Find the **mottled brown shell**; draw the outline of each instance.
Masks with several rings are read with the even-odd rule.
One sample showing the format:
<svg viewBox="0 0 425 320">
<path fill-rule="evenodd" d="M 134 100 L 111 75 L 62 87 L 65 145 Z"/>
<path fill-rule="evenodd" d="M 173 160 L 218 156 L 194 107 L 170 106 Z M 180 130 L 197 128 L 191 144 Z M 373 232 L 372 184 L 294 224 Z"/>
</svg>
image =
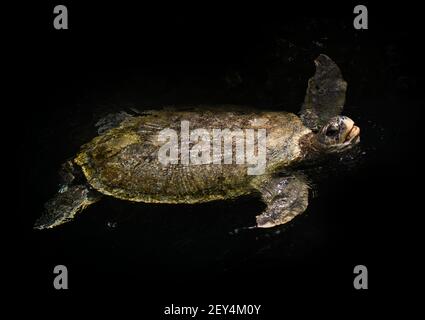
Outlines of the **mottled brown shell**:
<svg viewBox="0 0 425 320">
<path fill-rule="evenodd" d="M 75 159 L 75 163 L 81 166 L 89 184 L 102 193 L 122 199 L 134 201 L 172 203 L 194 203 L 235 197 L 252 191 L 252 185 L 276 171 L 300 160 L 301 154 L 298 142 L 301 137 L 310 132 L 295 114 L 283 112 L 244 112 L 195 109 L 191 111 L 179 111 L 165 110 L 148 112 L 125 120 L 117 127 L 111 129 L 84 145 Z M 158 143 L 158 134 L 162 129 L 170 128 L 180 132 L 180 125 L 183 120 L 189 121 L 191 130 L 199 128 L 211 129 L 258 129 L 263 128 L 267 130 L 267 167 L 263 176 L 247 175 L 247 165 L 233 164 L 218 164 L 187 165 L 177 164 L 165 166 L 158 161 L 158 151 L 162 143 Z"/>
</svg>

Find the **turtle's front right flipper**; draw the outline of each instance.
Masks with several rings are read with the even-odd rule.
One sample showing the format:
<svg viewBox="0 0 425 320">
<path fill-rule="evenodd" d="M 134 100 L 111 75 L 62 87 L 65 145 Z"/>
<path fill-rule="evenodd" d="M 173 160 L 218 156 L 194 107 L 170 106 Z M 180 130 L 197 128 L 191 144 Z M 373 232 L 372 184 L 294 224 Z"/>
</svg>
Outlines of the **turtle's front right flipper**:
<svg viewBox="0 0 425 320">
<path fill-rule="evenodd" d="M 275 177 L 258 188 L 267 207 L 263 213 L 256 217 L 258 228 L 268 228 L 284 224 L 292 220 L 292 219 L 306 210 L 308 203 L 308 192 L 309 186 L 302 176 L 290 176 L 286 177 Z"/>
<path fill-rule="evenodd" d="M 45 213 L 35 222 L 34 229 L 43 229 L 52 228 L 71 220 L 76 214 L 84 209 L 91 204 L 98 201 L 101 196 L 98 192 L 92 189 L 86 184 L 79 184 L 65 187 L 60 190 L 55 197 L 48 201 L 45 205 Z"/>
</svg>

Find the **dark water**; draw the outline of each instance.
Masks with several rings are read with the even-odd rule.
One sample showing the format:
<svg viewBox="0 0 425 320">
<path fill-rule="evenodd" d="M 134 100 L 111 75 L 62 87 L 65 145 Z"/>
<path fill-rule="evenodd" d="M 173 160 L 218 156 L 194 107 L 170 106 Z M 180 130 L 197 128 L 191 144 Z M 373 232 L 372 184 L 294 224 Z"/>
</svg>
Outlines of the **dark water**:
<svg viewBox="0 0 425 320">
<path fill-rule="evenodd" d="M 369 297 L 391 288 L 394 283 L 388 280 L 393 270 L 413 264 L 416 234 L 412 232 L 420 190 L 414 186 L 421 160 L 421 136 L 419 132 L 422 114 L 416 55 L 410 36 L 409 23 L 399 28 L 392 24 L 391 15 L 382 14 L 370 23 L 370 31 L 353 31 L 351 12 L 338 7 L 333 11 L 296 11 L 282 19 L 277 13 L 238 15 L 226 14 L 220 19 L 215 15 L 161 14 L 159 20 L 122 9 L 108 8 L 98 19 L 99 28 L 92 25 L 89 18 L 94 9 L 71 6 L 74 16 L 69 32 L 54 32 L 46 27 L 44 46 L 36 52 L 33 61 L 39 76 L 32 84 L 37 93 L 34 107 L 27 113 L 26 140 L 22 142 L 23 162 L 20 168 L 20 218 L 27 233 L 24 261 L 31 266 L 33 292 L 52 292 L 52 269 L 57 264 L 66 264 L 70 273 L 70 287 L 76 292 L 102 292 L 117 295 L 131 292 L 148 291 L 154 315 L 162 304 L 192 302 L 214 303 L 221 298 L 230 304 L 239 301 L 269 304 L 269 310 L 278 310 L 281 296 L 271 292 L 291 293 L 293 299 L 326 289 L 334 296 L 352 297 L 353 267 L 359 264 L 367 265 L 371 276 Z M 303 99 L 308 79 L 314 72 L 313 58 L 325 52 L 339 65 L 349 86 L 344 114 L 354 119 L 361 129 L 361 151 L 354 162 L 334 161 L 314 177 L 314 188 L 307 211 L 287 225 L 269 230 L 246 230 L 235 233 L 234 228 L 251 225 L 264 207 L 258 199 L 250 197 L 197 205 L 165 205 L 137 204 L 106 198 L 87 209 L 72 222 L 45 232 L 31 231 L 32 224 L 43 210 L 43 205 L 57 190 L 59 165 L 66 159 L 76 154 L 80 146 L 96 135 L 94 124 L 102 115 L 130 107 L 148 109 L 165 105 L 230 104 L 255 106 L 260 109 L 298 111 Z M 119 18 L 112 19 L 114 9 Z"/>
</svg>

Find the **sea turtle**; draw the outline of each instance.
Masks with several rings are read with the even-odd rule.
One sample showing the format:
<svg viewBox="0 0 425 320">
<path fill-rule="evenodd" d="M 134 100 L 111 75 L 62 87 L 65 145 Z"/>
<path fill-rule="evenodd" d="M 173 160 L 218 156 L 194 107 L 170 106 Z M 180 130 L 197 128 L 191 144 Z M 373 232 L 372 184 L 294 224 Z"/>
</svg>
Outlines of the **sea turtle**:
<svg viewBox="0 0 425 320">
<path fill-rule="evenodd" d="M 256 217 L 256 227 L 265 228 L 285 224 L 307 209 L 309 188 L 306 177 L 297 170 L 304 162 L 314 163 L 326 154 L 343 152 L 358 143 L 360 130 L 350 118 L 340 115 L 345 101 L 346 84 L 337 65 L 327 55 L 321 55 L 315 60 L 316 73 L 309 81 L 305 99 L 299 116 L 288 112 L 239 110 L 235 111 L 227 105 L 219 109 L 197 108 L 181 110 L 166 109 L 144 112 L 134 115 L 122 113 L 101 120 L 99 135 L 83 146 L 76 157 L 64 163 L 62 170 L 63 184 L 55 197 L 46 203 L 44 213 L 36 222 L 34 228 L 39 229 L 52 228 L 73 219 L 75 215 L 105 195 L 136 202 L 157 203 L 198 203 L 221 199 L 226 199 L 257 192 L 266 206 L 266 210 Z M 159 158 L 160 149 L 172 140 L 165 140 L 160 137 L 164 130 L 177 130 L 179 139 L 183 136 L 182 127 L 184 121 L 188 121 L 191 129 L 202 129 L 208 134 L 215 129 L 228 130 L 233 133 L 239 129 L 266 130 L 265 157 L 266 161 L 263 172 L 250 175 L 247 169 L 252 168 L 253 164 L 230 158 L 231 164 L 223 162 L 227 152 L 217 153 L 219 157 L 210 157 L 200 163 L 189 163 L 184 151 L 197 145 L 198 149 L 191 149 L 190 153 L 199 156 L 203 149 L 193 142 L 179 145 L 165 153 L 168 157 L 175 150 L 173 161 L 166 163 Z M 261 141 L 257 138 L 253 155 L 259 156 Z M 231 145 L 230 152 L 232 156 L 237 147 L 230 137 Z M 219 151 L 225 150 L 220 137 Z"/>
</svg>

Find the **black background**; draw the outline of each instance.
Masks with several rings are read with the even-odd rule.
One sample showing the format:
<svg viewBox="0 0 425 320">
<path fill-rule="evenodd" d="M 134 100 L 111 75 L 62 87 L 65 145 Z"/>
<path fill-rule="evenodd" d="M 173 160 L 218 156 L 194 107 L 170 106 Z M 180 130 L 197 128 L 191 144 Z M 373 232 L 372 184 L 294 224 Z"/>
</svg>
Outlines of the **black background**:
<svg viewBox="0 0 425 320">
<path fill-rule="evenodd" d="M 369 30 L 353 30 L 354 3 L 345 5 L 300 3 L 297 7 L 284 2 L 274 6 L 237 4 L 217 7 L 211 4 L 172 7 L 165 3 L 152 6 L 119 2 L 115 4 L 67 4 L 70 30 L 54 30 L 53 25 L 53 4 L 35 7 L 31 19 L 23 21 L 24 36 L 19 38 L 18 64 L 25 66 L 18 83 L 22 91 L 17 97 L 15 116 L 23 116 L 19 131 L 22 135 L 14 161 L 19 167 L 19 202 L 15 213 L 25 231 L 15 267 L 25 275 L 21 291 L 43 314 L 56 307 L 72 311 L 81 306 L 90 306 L 99 311 L 135 309 L 139 318 L 159 318 L 164 306 L 171 304 L 193 305 L 251 303 L 262 304 L 267 317 L 288 312 L 324 311 L 332 313 L 341 305 L 347 313 L 375 306 L 378 312 L 396 310 L 399 296 L 410 293 L 410 287 L 417 284 L 420 233 L 416 229 L 421 214 L 419 185 L 422 145 L 421 131 L 423 100 L 419 80 L 421 61 L 419 12 L 407 4 L 369 5 Z M 288 225 L 272 230 L 260 230 L 232 233 L 235 228 L 252 224 L 263 207 L 258 199 L 250 198 L 191 206 L 134 204 L 107 198 L 92 206 L 73 222 L 50 231 L 38 232 L 32 230 L 32 224 L 42 211 L 44 202 L 57 191 L 59 165 L 78 151 L 79 146 L 96 135 L 94 124 L 102 115 L 128 107 L 147 109 L 164 105 L 229 104 L 249 105 L 262 109 L 298 111 L 304 96 L 307 80 L 314 72 L 313 58 L 324 52 L 336 61 L 349 85 L 344 113 L 354 119 L 362 129 L 362 154 L 355 167 L 348 169 L 343 163 L 326 171 L 315 183 L 316 197 L 311 198 L 307 212 Z M 69 291 L 55 291 L 52 285 L 53 267 L 58 264 L 67 265 L 69 272 Z M 353 290 L 353 267 L 360 263 L 369 268 L 369 291 Z"/>
</svg>

